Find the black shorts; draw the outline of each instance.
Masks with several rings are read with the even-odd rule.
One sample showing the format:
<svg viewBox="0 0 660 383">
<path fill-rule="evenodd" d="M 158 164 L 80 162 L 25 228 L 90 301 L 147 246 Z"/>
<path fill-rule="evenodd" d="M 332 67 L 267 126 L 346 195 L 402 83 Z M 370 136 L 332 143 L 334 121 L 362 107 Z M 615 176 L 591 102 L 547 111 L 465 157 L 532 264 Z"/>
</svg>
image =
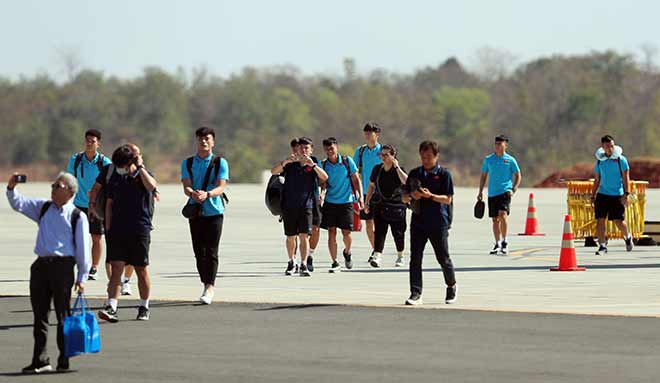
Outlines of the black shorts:
<svg viewBox="0 0 660 383">
<path fill-rule="evenodd" d="M 504 193 L 493 197 L 488 197 L 489 217 L 493 218 L 498 216 L 500 211 L 506 211 L 507 215 L 510 215 L 510 211 L 511 197 L 508 193 Z"/>
<path fill-rule="evenodd" d="M 111 235 L 106 235 L 107 252 L 106 253 L 106 263 L 116 261 L 120 261 L 133 266 L 140 267 L 149 265 L 150 234 L 113 234 Z"/>
<path fill-rule="evenodd" d="M 374 218 L 374 216 L 373 209 L 370 209 L 368 214 L 363 210 L 360 211 L 360 219 L 363 220 L 373 220 Z M 366 201 L 366 194 L 364 197 L 364 201 Z"/>
<path fill-rule="evenodd" d="M 344 230 L 352 230 L 353 226 L 353 203 L 339 204 L 334 204 L 325 202 L 322 208 L 322 215 L 321 228 L 326 229 L 335 227 Z"/>
<path fill-rule="evenodd" d="M 625 207 L 621 201 L 621 196 L 611 196 L 598 193 L 596 197 L 594 205 L 595 211 L 595 218 L 598 219 L 606 218 L 611 221 L 616 220 L 624 220 L 625 212 Z"/>
<path fill-rule="evenodd" d="M 313 216 L 312 208 L 295 208 L 293 209 L 283 209 L 283 215 L 282 215 L 284 226 L 284 231 L 286 236 L 295 236 L 299 234 L 310 234 L 311 232 Z"/>
<path fill-rule="evenodd" d="M 316 198 L 312 209 L 313 216 L 312 217 L 312 226 L 320 227 L 321 222 L 322 218 L 322 215 L 320 203 Z"/>
<path fill-rule="evenodd" d="M 95 235 L 104 235 L 104 225 L 103 221 L 98 219 L 97 215 L 90 216 L 88 213 L 88 208 L 84 208 L 82 207 L 76 206 L 77 208 L 85 213 L 88 219 L 89 227 L 89 233 Z"/>
</svg>

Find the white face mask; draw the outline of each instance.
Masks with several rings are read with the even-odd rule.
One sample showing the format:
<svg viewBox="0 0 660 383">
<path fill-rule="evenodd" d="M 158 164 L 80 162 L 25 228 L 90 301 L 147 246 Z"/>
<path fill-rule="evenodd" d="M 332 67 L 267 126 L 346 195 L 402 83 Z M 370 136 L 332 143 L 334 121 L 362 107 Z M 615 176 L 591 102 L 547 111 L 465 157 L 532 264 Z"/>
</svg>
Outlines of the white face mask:
<svg viewBox="0 0 660 383">
<path fill-rule="evenodd" d="M 128 174 L 128 170 L 123 168 L 117 168 L 116 171 L 118 174 L 123 176 L 124 175 Z"/>
</svg>

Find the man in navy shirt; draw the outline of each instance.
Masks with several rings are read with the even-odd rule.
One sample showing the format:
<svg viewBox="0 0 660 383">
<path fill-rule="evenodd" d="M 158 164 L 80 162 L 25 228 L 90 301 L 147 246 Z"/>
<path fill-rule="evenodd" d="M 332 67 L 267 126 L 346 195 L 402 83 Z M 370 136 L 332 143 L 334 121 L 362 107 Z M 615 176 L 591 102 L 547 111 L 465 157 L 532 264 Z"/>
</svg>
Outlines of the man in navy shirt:
<svg viewBox="0 0 660 383">
<path fill-rule="evenodd" d="M 133 266 L 137 275 L 140 298 L 137 320 L 149 320 L 150 316 L 149 304 L 150 288 L 150 281 L 147 268 L 149 261 L 150 233 L 152 229 L 153 203 L 153 193 L 157 186 L 156 181 L 144 166 L 142 156 L 136 156 L 133 150 L 126 144 L 115 150 L 112 157 L 112 161 L 116 169 L 106 186 L 107 190 L 107 197 L 105 219 L 105 226 L 107 238 L 107 258 L 110 262 L 112 271 L 108 287 L 108 300 L 105 307 L 97 314 L 101 319 L 114 323 L 118 321 L 117 308 L 118 298 L 121 288 L 121 280 L 125 265 L 129 264 Z"/>
<path fill-rule="evenodd" d="M 95 129 L 91 129 L 85 132 L 85 151 L 73 154 L 70 159 L 67 166 L 67 172 L 74 175 L 77 179 L 79 187 L 74 200 L 74 205 L 79 209 L 87 214 L 89 222 L 89 227 L 92 240 L 92 264 L 89 274 L 89 280 L 95 280 L 102 252 L 102 244 L 101 240 L 104 232 L 102 220 L 92 214 L 88 214 L 89 200 L 89 194 L 102 168 L 111 163 L 110 159 L 99 153 L 98 150 L 101 144 L 101 132 Z"/>
<path fill-rule="evenodd" d="M 318 182 L 325 182 L 328 177 L 325 171 L 314 162 L 311 157 L 312 145 L 311 139 L 304 137 L 298 139 L 298 154 L 288 157 L 271 170 L 271 174 L 282 174 L 285 178 L 282 209 L 285 234 L 287 238 L 286 245 L 289 260 L 284 274 L 291 275 L 294 269 L 294 259 L 297 236 L 301 257 L 299 272 L 301 276 L 310 276 L 307 266 L 307 260 L 309 253 L 309 235 L 311 234 L 313 218 L 313 210 Z"/>
<path fill-rule="evenodd" d="M 410 234 L 411 248 L 411 256 L 409 269 L 411 296 L 405 301 L 406 305 L 418 305 L 422 303 L 422 264 L 423 252 L 427 242 L 431 242 L 437 259 L 441 266 L 447 288 L 445 300 L 447 304 L 454 303 L 456 299 L 456 283 L 453 264 L 450 258 L 448 247 L 448 231 L 451 224 L 451 206 L 454 192 L 452 179 L 449 171 L 438 164 L 438 144 L 433 141 L 425 141 L 420 144 L 419 150 L 422 166 L 414 169 L 409 173 L 404 192 L 404 202 L 408 202 L 412 199 L 419 201 L 419 210 L 413 213 L 412 217 Z"/>
</svg>

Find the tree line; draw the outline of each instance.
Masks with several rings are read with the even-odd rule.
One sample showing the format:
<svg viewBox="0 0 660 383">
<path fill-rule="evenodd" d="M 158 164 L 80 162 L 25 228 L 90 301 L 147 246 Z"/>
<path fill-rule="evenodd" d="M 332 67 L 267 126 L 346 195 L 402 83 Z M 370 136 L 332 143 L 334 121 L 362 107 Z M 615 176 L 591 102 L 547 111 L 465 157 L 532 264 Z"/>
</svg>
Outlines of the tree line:
<svg viewBox="0 0 660 383">
<path fill-rule="evenodd" d="M 317 155 L 323 157 L 320 141 L 327 136 L 338 137 L 341 152 L 352 155 L 356 146 L 362 143 L 362 127 L 366 121 L 377 121 L 383 128 L 381 142 L 398 146 L 402 165 L 412 168 L 417 162 L 417 144 L 428 137 L 440 142 L 442 163 L 451 169 L 458 184 L 474 184 L 484 155 L 490 151 L 494 135 L 502 133 L 511 137 L 510 152 L 519 159 L 527 186 L 557 169 L 592 159 L 601 135 L 611 133 L 630 157 L 655 156 L 660 150 L 660 75 L 652 61 L 610 51 L 580 55 L 543 57 L 506 70 L 470 71 L 453 57 L 438 65 L 422 68 L 409 75 L 376 70 L 359 74 L 354 60 L 345 60 L 343 73 L 336 75 L 303 75 L 296 67 L 247 68 L 224 79 L 202 68 L 187 72 L 168 73 L 156 67 L 146 68 L 138 78 L 122 79 L 92 70 L 79 70 L 62 83 L 44 74 L 15 80 L 0 77 L 0 163 L 7 167 L 49 163 L 64 167 L 70 154 L 81 149 L 84 130 L 95 127 L 104 133 L 103 146 L 107 155 L 121 142 L 134 142 L 141 146 L 150 166 L 163 180 L 177 181 L 180 160 L 193 153 L 193 131 L 204 124 L 215 128 L 218 151 L 230 161 L 232 182 L 259 182 L 263 171 L 287 155 L 290 138 L 306 135 L 314 139 Z"/>
</svg>

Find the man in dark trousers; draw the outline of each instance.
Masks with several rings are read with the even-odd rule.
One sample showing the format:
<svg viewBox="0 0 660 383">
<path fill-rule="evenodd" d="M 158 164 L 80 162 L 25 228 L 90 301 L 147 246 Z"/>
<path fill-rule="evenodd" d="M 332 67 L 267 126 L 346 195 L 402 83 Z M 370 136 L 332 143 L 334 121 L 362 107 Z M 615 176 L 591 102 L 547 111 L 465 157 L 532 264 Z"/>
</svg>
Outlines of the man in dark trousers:
<svg viewBox="0 0 660 383">
<path fill-rule="evenodd" d="M 78 271 L 75 281 L 75 289 L 80 292 L 84 291 L 84 283 L 87 279 L 91 263 L 88 219 L 85 214 L 75 207 L 72 201 L 78 190 L 78 183 L 73 175 L 64 172 L 59 174 L 52 186 L 51 200 L 25 198 L 16 191 L 17 179 L 16 175 L 12 176 L 9 181 L 6 194 L 11 207 L 34 221 L 38 224 L 38 232 L 34 251 L 37 257 L 30 270 L 30 298 L 34 319 L 33 331 L 34 343 L 32 362 L 21 371 L 26 374 L 42 373 L 52 370 L 47 352 L 48 322 L 51 300 L 55 309 L 57 321 L 57 342 L 60 353 L 56 370 L 60 372 L 69 370 L 69 360 L 64 354 L 63 319 L 69 315 L 70 307 L 71 289 L 74 284 L 74 264 Z"/>
<path fill-rule="evenodd" d="M 406 305 L 417 305 L 422 304 L 422 261 L 424 249 L 427 242 L 431 242 L 436 258 L 442 267 L 446 286 L 446 292 L 445 303 L 450 304 L 456 301 L 456 283 L 453 264 L 450 258 L 448 247 L 448 231 L 451 224 L 451 206 L 454 192 L 452 178 L 450 172 L 438 164 L 439 145 L 433 141 L 423 141 L 418 148 L 422 165 L 410 172 L 407 180 L 404 195 L 404 202 L 408 202 L 412 199 L 419 202 L 419 210 L 413 212 L 411 224 L 410 246 L 411 258 L 409 267 L 410 283 L 410 297 L 405 301 Z"/>
</svg>

